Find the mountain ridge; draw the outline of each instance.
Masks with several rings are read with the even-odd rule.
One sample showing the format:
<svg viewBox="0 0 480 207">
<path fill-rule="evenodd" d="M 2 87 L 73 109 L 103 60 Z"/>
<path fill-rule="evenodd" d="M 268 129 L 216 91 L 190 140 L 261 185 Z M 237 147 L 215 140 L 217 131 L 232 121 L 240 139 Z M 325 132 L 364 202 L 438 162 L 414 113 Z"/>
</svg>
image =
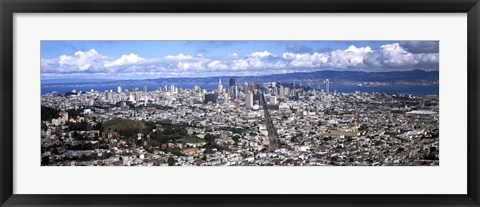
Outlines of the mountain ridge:
<svg viewBox="0 0 480 207">
<path fill-rule="evenodd" d="M 224 84 L 227 84 L 229 78 L 235 78 L 237 83 L 250 82 L 287 82 L 314 79 L 329 79 L 332 81 L 370 82 L 385 82 L 402 81 L 406 82 L 419 81 L 439 81 L 439 71 L 427 71 L 419 69 L 413 69 L 415 70 L 401 71 L 371 72 L 359 71 L 343 71 L 327 70 L 308 72 L 299 72 L 280 74 L 276 74 L 256 76 L 223 76 L 201 77 L 185 77 L 165 78 L 143 79 L 117 80 L 107 80 L 99 82 L 86 81 L 74 83 L 69 81 L 64 83 L 60 82 L 56 83 L 52 83 L 49 80 L 46 84 L 42 79 L 42 85 L 78 84 L 103 84 L 136 85 L 150 83 L 179 83 L 192 82 L 205 84 L 218 82 L 219 77 L 220 78 L 224 79 Z"/>
</svg>

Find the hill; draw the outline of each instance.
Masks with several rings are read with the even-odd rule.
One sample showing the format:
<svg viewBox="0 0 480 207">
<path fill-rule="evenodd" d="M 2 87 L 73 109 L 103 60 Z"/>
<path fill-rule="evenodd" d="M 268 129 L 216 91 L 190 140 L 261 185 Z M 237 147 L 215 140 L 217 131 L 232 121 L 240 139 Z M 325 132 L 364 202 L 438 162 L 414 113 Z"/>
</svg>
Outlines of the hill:
<svg viewBox="0 0 480 207">
<path fill-rule="evenodd" d="M 113 119 L 105 122 L 102 124 L 104 133 L 105 132 L 117 132 L 118 134 L 127 138 L 135 138 L 137 133 L 145 133 L 147 127 L 144 122 L 139 121 L 117 118 L 118 119 Z"/>
</svg>

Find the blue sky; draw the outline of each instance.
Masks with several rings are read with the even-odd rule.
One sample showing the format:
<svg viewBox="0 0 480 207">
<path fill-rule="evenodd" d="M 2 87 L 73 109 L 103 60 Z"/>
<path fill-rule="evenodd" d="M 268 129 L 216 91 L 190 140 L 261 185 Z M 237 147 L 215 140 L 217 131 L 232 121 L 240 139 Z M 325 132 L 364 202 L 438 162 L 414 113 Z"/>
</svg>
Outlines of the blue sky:
<svg viewBox="0 0 480 207">
<path fill-rule="evenodd" d="M 428 70 L 438 70 L 439 48 L 439 41 L 41 41 L 41 69 L 42 79 L 90 78 L 121 79 L 137 79 L 167 77 L 189 77 L 227 75 L 258 75 L 325 70 L 342 70 L 383 71 L 421 69 Z"/>
</svg>

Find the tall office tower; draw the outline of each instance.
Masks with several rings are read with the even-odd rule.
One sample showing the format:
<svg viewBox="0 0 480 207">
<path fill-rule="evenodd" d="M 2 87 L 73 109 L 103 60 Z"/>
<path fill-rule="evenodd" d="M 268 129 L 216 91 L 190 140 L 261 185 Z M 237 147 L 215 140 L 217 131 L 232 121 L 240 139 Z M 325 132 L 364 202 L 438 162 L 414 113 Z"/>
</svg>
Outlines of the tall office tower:
<svg viewBox="0 0 480 207">
<path fill-rule="evenodd" d="M 200 90 L 200 87 L 196 85 L 194 87 L 194 91 L 197 92 L 201 91 Z"/>
<path fill-rule="evenodd" d="M 217 103 L 217 97 L 218 99 L 217 95 L 213 94 L 205 94 L 204 99 L 204 104 L 211 103 Z"/>
<path fill-rule="evenodd" d="M 120 93 L 122 93 L 122 87 L 119 85 L 117 88 L 117 92 Z"/>
<path fill-rule="evenodd" d="M 175 92 L 175 87 L 176 86 L 172 85 L 170 87 L 170 92 L 173 93 Z"/>
<path fill-rule="evenodd" d="M 140 100 L 140 93 L 139 92 L 135 92 L 135 101 L 139 102 Z"/>
<path fill-rule="evenodd" d="M 231 86 L 230 86 L 228 90 L 229 95 L 231 99 L 236 99 L 237 97 L 238 89 L 237 91 L 237 86 L 235 85 Z"/>
<path fill-rule="evenodd" d="M 230 78 L 229 81 L 229 87 L 234 86 L 236 85 L 235 80 L 235 78 Z"/>
<path fill-rule="evenodd" d="M 282 97 L 284 96 L 284 93 L 285 89 L 281 84 L 279 87 L 279 96 Z"/>
<path fill-rule="evenodd" d="M 271 96 L 270 95 L 269 104 L 274 105 L 278 104 L 277 103 L 277 97 L 275 96 Z"/>
<path fill-rule="evenodd" d="M 112 99 L 112 94 L 113 96 L 112 92 L 108 91 L 105 92 L 106 98 L 107 101 L 111 101 Z"/>
<path fill-rule="evenodd" d="M 147 86 L 143 86 L 143 91 L 146 92 L 147 92 Z"/>
<path fill-rule="evenodd" d="M 166 84 L 164 87 L 164 91 L 168 91 L 168 88 Z"/>
<path fill-rule="evenodd" d="M 134 89 L 133 85 L 130 85 L 130 91 L 134 91 Z"/>
<path fill-rule="evenodd" d="M 328 95 L 329 91 L 329 79 L 326 79 L 325 81 L 325 85 L 326 89 L 325 90 Z"/>
<path fill-rule="evenodd" d="M 243 86 L 243 93 L 246 94 L 248 93 L 248 84 L 246 81 Z"/>
<path fill-rule="evenodd" d="M 135 102 L 135 98 L 133 93 L 131 91 L 129 94 L 129 101 L 131 102 Z"/>
<path fill-rule="evenodd" d="M 221 81 L 221 77 L 219 80 L 218 88 L 218 92 L 220 95 L 223 91 L 223 86 Z"/>
<path fill-rule="evenodd" d="M 246 95 L 246 105 L 248 108 L 252 108 L 253 106 L 253 94 L 252 92 L 248 92 Z"/>
</svg>

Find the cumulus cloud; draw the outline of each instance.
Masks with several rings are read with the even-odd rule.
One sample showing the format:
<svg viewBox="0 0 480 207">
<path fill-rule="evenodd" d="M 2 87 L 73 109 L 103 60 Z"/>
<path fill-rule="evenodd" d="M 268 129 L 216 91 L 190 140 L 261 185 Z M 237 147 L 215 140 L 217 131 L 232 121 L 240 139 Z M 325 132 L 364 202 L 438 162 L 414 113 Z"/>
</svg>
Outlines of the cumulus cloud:
<svg viewBox="0 0 480 207">
<path fill-rule="evenodd" d="M 364 67 L 364 57 L 368 54 L 372 52 L 372 49 L 369 47 L 364 47 L 358 48 L 353 45 L 344 50 L 336 50 L 331 52 L 330 55 L 330 59 L 329 63 L 330 67 L 335 68 L 347 68 Z"/>
<path fill-rule="evenodd" d="M 173 56 L 175 55 L 169 55 L 164 58 L 168 59 L 192 59 L 192 56 L 188 55 L 185 55 L 181 53 L 180 54 Z"/>
<path fill-rule="evenodd" d="M 398 43 L 394 43 L 381 46 L 381 48 L 372 52 L 367 54 L 364 61 L 368 67 L 375 68 L 396 69 L 420 68 L 425 69 L 438 69 L 438 63 L 439 59 L 438 53 L 419 53 L 415 54 L 408 51 L 404 48 Z"/>
<path fill-rule="evenodd" d="M 86 51 L 79 51 L 75 52 L 72 56 L 65 55 L 61 55 L 60 57 L 53 59 L 42 59 L 41 61 L 42 68 L 42 72 L 58 72 L 62 73 L 71 72 L 85 72 L 101 70 L 103 62 L 111 60 L 107 56 L 99 55 L 95 49 L 93 49 Z"/>
<path fill-rule="evenodd" d="M 138 55 L 131 53 L 128 55 L 123 55 L 119 58 L 113 61 L 107 62 L 103 65 L 105 65 L 105 67 L 119 66 L 121 65 L 132 64 L 143 62 L 145 61 L 145 59 L 138 56 Z"/>
<path fill-rule="evenodd" d="M 406 50 L 411 53 L 439 53 L 439 41 L 403 41 L 399 42 L 400 47 L 401 45 Z"/>
<path fill-rule="evenodd" d="M 144 78 L 184 76 L 241 75 L 262 75 L 279 73 L 302 72 L 321 70 L 351 70 L 374 71 L 409 70 L 415 69 L 438 70 L 439 52 L 413 52 L 401 45 L 405 43 L 384 44 L 378 48 L 350 46 L 348 48 L 322 52 L 308 52 L 311 50 L 304 50 L 295 52 L 286 50 L 280 54 L 274 54 L 266 50 L 253 52 L 243 56 L 236 53 L 227 54 L 223 57 L 193 56 L 186 54 L 169 55 L 161 58 L 144 58 L 132 53 L 123 55 L 119 57 L 110 57 L 100 54 L 94 49 L 76 52 L 72 55 L 62 55 L 57 58 L 47 59 L 41 59 L 41 65 L 42 77 L 58 77 L 76 74 L 103 76 L 127 77 Z"/>
<path fill-rule="evenodd" d="M 255 57 L 264 58 L 270 56 L 275 56 L 275 55 L 265 50 L 266 51 L 260 52 L 254 52 L 250 54 L 250 56 Z"/>
</svg>

